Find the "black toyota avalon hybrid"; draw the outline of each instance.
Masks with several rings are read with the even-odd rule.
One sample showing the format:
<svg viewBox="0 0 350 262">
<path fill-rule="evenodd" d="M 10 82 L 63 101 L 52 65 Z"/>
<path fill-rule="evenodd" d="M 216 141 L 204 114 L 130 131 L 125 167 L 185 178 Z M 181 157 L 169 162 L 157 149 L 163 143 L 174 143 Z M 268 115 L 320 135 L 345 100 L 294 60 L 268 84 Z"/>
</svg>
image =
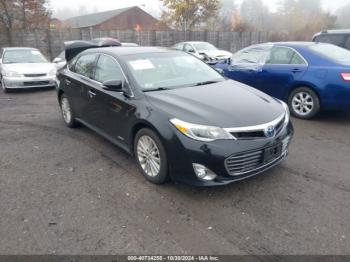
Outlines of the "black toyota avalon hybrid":
<svg viewBox="0 0 350 262">
<path fill-rule="evenodd" d="M 59 72 L 58 98 L 64 121 L 68 127 L 74 127 L 78 122 L 90 128 L 120 147 L 130 154 L 134 155 L 142 173 L 147 180 L 160 185 L 169 179 L 198 186 L 207 186 L 222 185 L 241 180 L 258 174 L 278 164 L 287 156 L 289 143 L 293 134 L 293 129 L 286 104 L 246 85 L 226 79 L 208 65 L 196 58 L 183 52 L 160 48 L 142 47 L 107 47 L 87 49 L 68 59 L 68 66 Z"/>
</svg>

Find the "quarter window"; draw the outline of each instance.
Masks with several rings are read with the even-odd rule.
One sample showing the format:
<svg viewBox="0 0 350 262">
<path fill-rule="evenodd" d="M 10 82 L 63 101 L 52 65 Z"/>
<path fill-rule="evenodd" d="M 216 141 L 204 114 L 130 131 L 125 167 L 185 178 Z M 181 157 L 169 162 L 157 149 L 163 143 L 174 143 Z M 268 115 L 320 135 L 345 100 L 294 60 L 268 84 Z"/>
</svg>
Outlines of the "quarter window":
<svg viewBox="0 0 350 262">
<path fill-rule="evenodd" d="M 296 65 L 305 64 L 305 62 L 301 56 L 293 50 L 289 48 L 281 47 L 275 47 L 271 49 L 270 57 L 267 59 L 266 64 L 274 64 L 285 65 L 292 64 Z"/>
<path fill-rule="evenodd" d="M 98 60 L 96 67 L 94 79 L 97 81 L 102 83 L 106 81 L 113 80 L 121 80 L 123 79 L 123 75 L 121 70 L 119 66 L 115 60 L 112 57 L 104 55 L 101 55 L 99 59 Z"/>
<path fill-rule="evenodd" d="M 96 59 L 96 55 L 94 54 L 86 54 L 88 55 L 84 55 L 79 58 L 78 59 L 75 65 L 74 70 L 75 73 L 91 78 L 93 70 L 95 61 Z"/>
</svg>

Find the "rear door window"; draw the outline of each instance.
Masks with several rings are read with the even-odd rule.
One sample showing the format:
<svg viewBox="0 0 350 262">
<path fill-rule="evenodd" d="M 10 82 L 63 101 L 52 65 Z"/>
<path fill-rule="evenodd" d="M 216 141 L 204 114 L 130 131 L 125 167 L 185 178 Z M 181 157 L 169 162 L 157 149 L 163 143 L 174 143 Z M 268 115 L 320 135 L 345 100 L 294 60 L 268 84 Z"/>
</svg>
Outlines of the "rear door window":
<svg viewBox="0 0 350 262">
<path fill-rule="evenodd" d="M 269 58 L 267 59 L 266 64 L 270 64 L 287 65 L 291 64 L 296 65 L 305 64 L 305 62 L 303 58 L 296 52 L 293 49 L 284 47 L 275 47 L 271 50 Z"/>
</svg>

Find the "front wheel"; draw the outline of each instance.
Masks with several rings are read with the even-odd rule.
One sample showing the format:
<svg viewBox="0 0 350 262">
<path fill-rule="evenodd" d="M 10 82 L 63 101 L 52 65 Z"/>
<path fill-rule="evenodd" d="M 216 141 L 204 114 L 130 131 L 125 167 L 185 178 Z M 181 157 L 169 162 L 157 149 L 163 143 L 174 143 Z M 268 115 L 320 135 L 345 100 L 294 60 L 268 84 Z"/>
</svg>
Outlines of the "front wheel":
<svg viewBox="0 0 350 262">
<path fill-rule="evenodd" d="M 4 93 L 7 93 L 8 91 L 8 89 L 7 89 L 3 79 L 4 78 L 0 77 L 1 85 L 2 88 Z"/>
<path fill-rule="evenodd" d="M 150 129 L 144 128 L 139 131 L 136 135 L 134 145 L 134 151 L 138 165 L 144 177 L 149 181 L 155 184 L 161 184 L 165 183 L 168 179 L 168 167 L 166 153 L 163 145 L 160 139 L 156 133 Z"/>
<path fill-rule="evenodd" d="M 288 100 L 288 104 L 291 112 L 295 117 L 303 119 L 310 119 L 317 115 L 319 113 L 320 109 L 320 102 L 318 97 L 316 93 L 311 89 L 307 87 L 302 87 L 295 89 L 290 95 Z"/>
</svg>

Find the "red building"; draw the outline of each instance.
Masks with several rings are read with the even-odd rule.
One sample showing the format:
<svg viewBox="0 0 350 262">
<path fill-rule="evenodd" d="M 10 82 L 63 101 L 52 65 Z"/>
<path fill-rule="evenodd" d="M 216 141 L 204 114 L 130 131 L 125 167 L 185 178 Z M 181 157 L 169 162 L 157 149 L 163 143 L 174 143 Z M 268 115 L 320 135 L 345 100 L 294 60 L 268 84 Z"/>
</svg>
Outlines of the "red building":
<svg viewBox="0 0 350 262">
<path fill-rule="evenodd" d="M 68 19 L 63 22 L 65 27 L 84 29 L 90 28 L 100 30 L 162 30 L 169 29 L 158 20 L 140 8 L 135 6 L 136 7 L 131 7 L 120 9 L 102 12 L 86 15 L 75 17 Z"/>
</svg>

